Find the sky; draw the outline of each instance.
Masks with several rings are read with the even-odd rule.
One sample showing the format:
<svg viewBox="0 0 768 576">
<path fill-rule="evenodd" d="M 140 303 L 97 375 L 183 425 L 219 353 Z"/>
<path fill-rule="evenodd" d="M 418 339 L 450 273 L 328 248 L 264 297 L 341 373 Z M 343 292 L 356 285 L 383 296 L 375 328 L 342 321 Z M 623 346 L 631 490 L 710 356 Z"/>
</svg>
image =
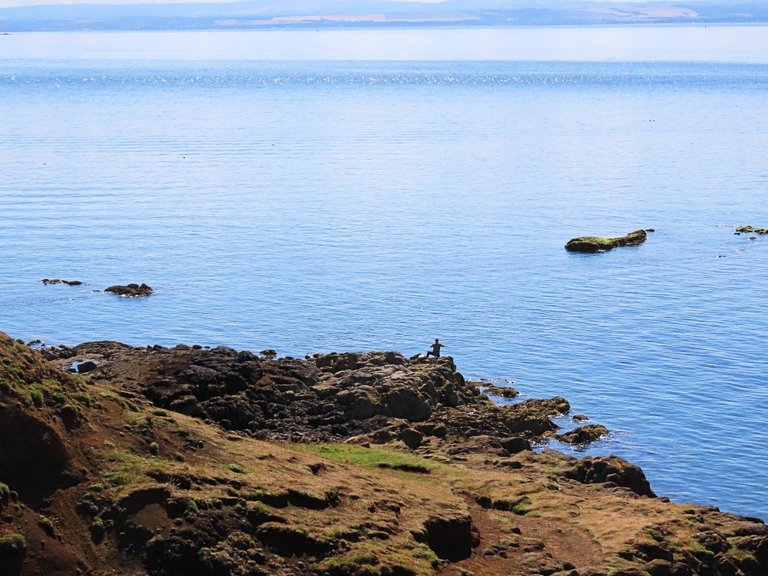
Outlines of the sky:
<svg viewBox="0 0 768 576">
<path fill-rule="evenodd" d="M 238 0 L 0 0 L 0 8 L 22 6 L 56 5 L 56 6 L 76 4 L 155 4 L 194 3 L 229 3 Z M 385 0 L 394 4 L 402 2 L 415 2 L 425 4 L 439 4 L 448 0 Z M 643 3 L 651 0 L 621 0 L 622 3 Z M 597 3 L 612 1 L 610 0 L 586 0 Z M 513 2 L 514 6 L 519 6 L 521 2 Z M 498 6 L 499 2 L 493 2 L 492 5 Z"/>
</svg>

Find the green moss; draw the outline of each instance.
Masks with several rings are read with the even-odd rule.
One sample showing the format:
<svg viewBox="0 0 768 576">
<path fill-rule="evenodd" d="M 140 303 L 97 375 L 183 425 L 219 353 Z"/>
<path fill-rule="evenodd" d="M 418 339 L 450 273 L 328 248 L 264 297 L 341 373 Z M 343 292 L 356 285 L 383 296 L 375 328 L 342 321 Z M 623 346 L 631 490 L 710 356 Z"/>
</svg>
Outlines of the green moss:
<svg viewBox="0 0 768 576">
<path fill-rule="evenodd" d="M 697 541 L 692 541 L 689 546 L 688 549 L 689 552 L 700 559 L 703 559 L 707 561 L 714 559 L 715 554 Z"/>
<path fill-rule="evenodd" d="M 92 404 L 92 398 L 89 393 L 83 392 L 76 392 L 73 396 L 74 399 L 81 404 L 90 407 Z"/>
<path fill-rule="evenodd" d="M 47 535 L 52 537 L 55 532 L 55 527 L 51 519 L 41 514 L 37 518 L 37 523 L 43 530 Z"/>
<path fill-rule="evenodd" d="M 116 473 L 109 476 L 108 480 L 111 485 L 117 487 L 126 485 L 130 483 L 130 479 L 128 475 L 123 473 Z"/>
<path fill-rule="evenodd" d="M 746 550 L 735 548 L 731 548 L 727 553 L 728 556 L 735 561 L 735 563 L 741 567 L 744 572 L 759 569 L 759 563 L 753 554 Z"/>
<path fill-rule="evenodd" d="M 149 445 L 149 452 L 154 456 L 160 455 L 159 454 L 159 446 L 157 442 L 151 442 Z"/>
<path fill-rule="evenodd" d="M 231 463 L 226 466 L 226 467 L 229 471 L 241 474 L 245 472 L 244 468 L 240 465 L 235 463 Z"/>
<path fill-rule="evenodd" d="M 26 539 L 22 534 L 15 532 L 7 532 L 0 535 L 0 558 L 16 558 L 24 555 L 26 551 Z"/>
<path fill-rule="evenodd" d="M 393 451 L 343 444 L 304 444 L 291 446 L 303 452 L 312 453 L 329 459 L 360 466 L 412 471 L 422 471 L 429 472 L 438 466 L 434 463 L 418 457 Z"/>
<path fill-rule="evenodd" d="M 29 397 L 32 404 L 33 405 L 38 408 L 43 408 L 45 400 L 43 394 L 39 389 L 34 388 L 29 391 Z"/>
</svg>

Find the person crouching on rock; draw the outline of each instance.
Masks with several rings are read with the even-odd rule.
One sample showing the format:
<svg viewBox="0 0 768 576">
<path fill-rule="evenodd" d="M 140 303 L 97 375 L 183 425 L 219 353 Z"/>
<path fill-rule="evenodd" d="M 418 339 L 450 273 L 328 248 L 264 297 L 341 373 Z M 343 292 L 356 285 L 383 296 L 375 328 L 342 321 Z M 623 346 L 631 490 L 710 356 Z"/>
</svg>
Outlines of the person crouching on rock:
<svg viewBox="0 0 768 576">
<path fill-rule="evenodd" d="M 431 349 L 426 354 L 426 358 L 430 358 L 430 355 L 436 358 L 440 357 L 440 349 L 445 346 L 436 338 L 434 343 L 431 345 Z"/>
</svg>

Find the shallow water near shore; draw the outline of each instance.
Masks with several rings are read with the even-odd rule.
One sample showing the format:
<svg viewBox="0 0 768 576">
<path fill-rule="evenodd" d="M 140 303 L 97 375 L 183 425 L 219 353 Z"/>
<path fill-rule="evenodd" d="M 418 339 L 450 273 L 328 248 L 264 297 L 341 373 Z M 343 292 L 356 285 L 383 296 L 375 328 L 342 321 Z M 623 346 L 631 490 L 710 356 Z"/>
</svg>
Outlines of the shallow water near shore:
<svg viewBox="0 0 768 576">
<path fill-rule="evenodd" d="M 768 464 L 765 447 L 768 402 L 764 281 L 768 271 L 768 237 L 733 233 L 736 225 L 768 226 L 768 168 L 767 65 L 699 62 L 359 61 L 241 61 L 69 59 L 60 57 L 4 59 L 0 71 L 0 252 L 3 256 L 0 329 L 25 340 L 39 338 L 50 344 L 110 339 L 137 345 L 195 343 L 259 350 L 270 347 L 285 355 L 348 350 L 396 349 L 407 355 L 424 352 L 436 336 L 467 378 L 512 379 L 525 397 L 566 396 L 574 409 L 613 431 L 583 454 L 618 454 L 642 466 L 658 494 L 768 519 Z M 562 247 L 569 238 L 581 235 L 620 235 L 647 226 L 655 228 L 644 245 L 593 255 L 569 254 Z M 157 290 L 151 298 L 127 299 L 93 291 L 126 282 L 146 282 Z M 84 286 L 42 285 L 45 277 L 83 280 Z"/>
</svg>

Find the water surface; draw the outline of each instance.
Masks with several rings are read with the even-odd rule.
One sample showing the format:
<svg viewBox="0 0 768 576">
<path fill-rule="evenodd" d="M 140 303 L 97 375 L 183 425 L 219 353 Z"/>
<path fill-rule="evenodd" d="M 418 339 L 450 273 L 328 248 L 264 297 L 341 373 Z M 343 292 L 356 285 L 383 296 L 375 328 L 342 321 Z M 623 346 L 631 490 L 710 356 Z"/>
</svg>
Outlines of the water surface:
<svg viewBox="0 0 768 576">
<path fill-rule="evenodd" d="M 446 58 L 435 61 L 395 61 L 266 59 L 257 52 L 232 60 L 214 47 L 241 44 L 244 35 L 218 38 L 207 60 L 196 35 L 145 35 L 141 49 L 121 44 L 122 35 L 61 34 L 41 48 L 39 35 L 12 35 L 15 52 L 0 52 L 0 275 L 0 328 L 16 337 L 59 344 L 107 338 L 135 344 L 202 343 L 296 355 L 337 350 L 393 349 L 422 354 L 438 336 L 467 377 L 515 380 L 524 397 L 567 396 L 575 409 L 614 431 L 588 454 L 617 453 L 642 466 L 659 494 L 768 518 L 768 464 L 763 455 L 768 403 L 764 283 L 768 270 L 768 237 L 734 236 L 735 225 L 768 226 L 768 116 L 768 65 L 757 63 L 626 61 L 622 62 L 474 61 Z M 572 236 L 622 234 L 646 226 L 656 228 L 645 245 L 597 255 L 569 255 L 562 246 Z M 151 299 L 119 299 L 92 290 L 124 282 L 147 282 L 158 291 Z M 42 286 L 43 277 L 80 278 L 86 287 Z"/>
</svg>

